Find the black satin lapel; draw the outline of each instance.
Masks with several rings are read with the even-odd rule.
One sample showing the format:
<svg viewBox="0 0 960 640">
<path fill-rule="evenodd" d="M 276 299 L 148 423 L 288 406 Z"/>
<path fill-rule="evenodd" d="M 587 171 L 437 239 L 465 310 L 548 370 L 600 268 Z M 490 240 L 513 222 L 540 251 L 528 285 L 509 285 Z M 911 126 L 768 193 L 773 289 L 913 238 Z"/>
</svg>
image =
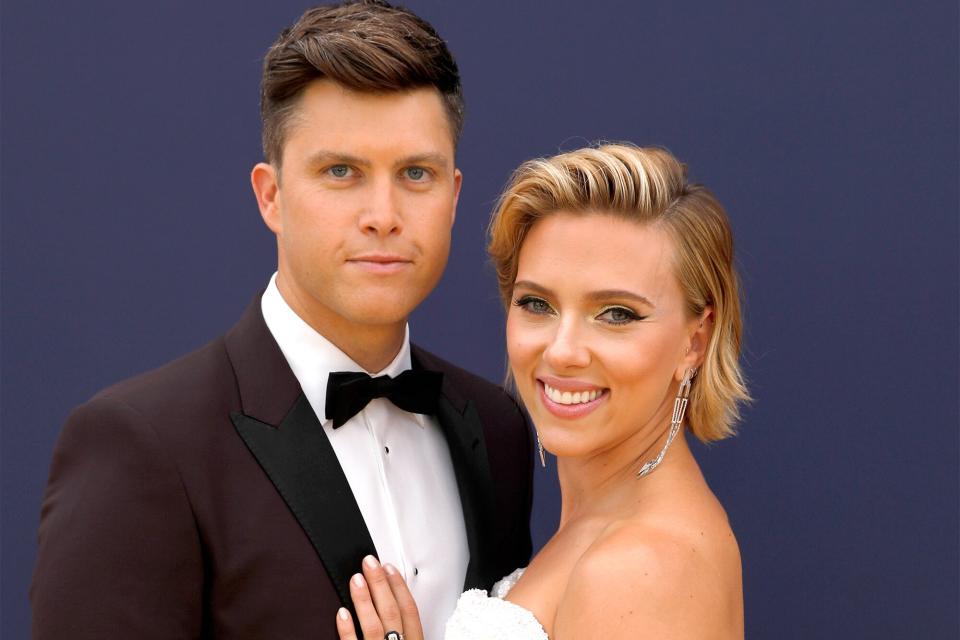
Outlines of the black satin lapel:
<svg viewBox="0 0 960 640">
<path fill-rule="evenodd" d="M 376 555 L 376 550 L 359 508 L 333 449 L 308 400 L 302 393 L 293 408 L 277 428 L 240 413 L 231 414 L 235 427 L 296 518 L 311 542 L 334 584 L 341 601 L 356 616 L 349 594 L 348 578 L 360 570 L 362 558 L 369 554 Z"/>
<path fill-rule="evenodd" d="M 488 547 L 493 538 L 489 529 L 493 521 L 493 486 L 481 421 L 474 405 L 468 401 L 461 415 L 446 397 L 440 397 L 437 418 L 445 434 L 450 450 L 462 506 L 470 555 L 464 588 L 489 588 L 496 577 L 488 575 L 490 554 Z"/>
</svg>

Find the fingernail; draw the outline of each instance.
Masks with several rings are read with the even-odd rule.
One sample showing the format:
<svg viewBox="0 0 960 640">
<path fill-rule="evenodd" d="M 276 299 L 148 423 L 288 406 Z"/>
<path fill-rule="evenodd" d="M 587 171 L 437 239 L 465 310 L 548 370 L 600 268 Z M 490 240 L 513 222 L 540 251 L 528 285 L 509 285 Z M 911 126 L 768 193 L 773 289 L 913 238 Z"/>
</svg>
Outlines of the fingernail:
<svg viewBox="0 0 960 640">
<path fill-rule="evenodd" d="M 397 572 L 396 568 L 392 565 L 388 563 L 383 565 L 383 567 L 386 573 L 391 576 L 395 575 Z"/>
<path fill-rule="evenodd" d="M 360 574 L 355 574 L 352 579 L 353 584 L 357 587 L 362 589 L 365 585 L 364 577 Z"/>
<path fill-rule="evenodd" d="M 337 615 L 340 619 L 345 621 L 349 620 L 350 616 L 349 611 L 345 608 L 341 607 L 338 611 Z"/>
<path fill-rule="evenodd" d="M 379 565 L 378 561 L 374 556 L 369 555 L 364 558 L 363 563 L 367 568 L 372 569 L 376 569 Z"/>
</svg>

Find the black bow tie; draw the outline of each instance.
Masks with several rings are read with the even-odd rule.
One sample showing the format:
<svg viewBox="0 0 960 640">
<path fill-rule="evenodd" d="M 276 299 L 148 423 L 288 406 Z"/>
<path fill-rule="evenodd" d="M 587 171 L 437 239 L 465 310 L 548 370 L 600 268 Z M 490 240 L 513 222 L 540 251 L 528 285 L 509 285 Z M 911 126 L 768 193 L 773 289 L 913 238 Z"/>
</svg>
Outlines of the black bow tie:
<svg viewBox="0 0 960 640">
<path fill-rule="evenodd" d="M 385 397 L 399 408 L 412 413 L 435 414 L 441 387 L 443 374 L 439 372 L 406 370 L 394 379 L 387 376 L 372 377 L 363 372 L 332 372 L 328 378 L 325 409 L 327 419 L 332 419 L 334 429 L 338 428 L 363 409 L 374 398 Z"/>
</svg>

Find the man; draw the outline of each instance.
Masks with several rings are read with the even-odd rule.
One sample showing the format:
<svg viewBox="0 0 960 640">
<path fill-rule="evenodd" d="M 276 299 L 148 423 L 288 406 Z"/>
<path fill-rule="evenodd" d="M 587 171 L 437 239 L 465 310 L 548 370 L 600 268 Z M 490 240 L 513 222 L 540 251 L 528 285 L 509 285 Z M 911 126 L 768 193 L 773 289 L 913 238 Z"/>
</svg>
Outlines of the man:
<svg viewBox="0 0 960 640">
<path fill-rule="evenodd" d="M 250 176 L 263 219 L 277 237 L 278 271 L 232 330 L 199 351 L 101 392 L 71 414 L 57 444 L 41 515 L 39 555 L 31 589 L 35 638 L 337 638 L 334 621 L 339 606 L 350 606 L 348 580 L 369 553 L 399 568 L 419 602 L 427 638 L 438 638 L 461 590 L 486 586 L 528 560 L 531 450 L 529 432 L 518 406 L 502 390 L 408 343 L 407 317 L 435 286 L 446 263 L 461 178 L 453 160 L 464 108 L 456 63 L 432 27 L 411 13 L 379 1 L 310 9 L 274 43 L 265 60 L 261 96 L 265 160 Z"/>
</svg>

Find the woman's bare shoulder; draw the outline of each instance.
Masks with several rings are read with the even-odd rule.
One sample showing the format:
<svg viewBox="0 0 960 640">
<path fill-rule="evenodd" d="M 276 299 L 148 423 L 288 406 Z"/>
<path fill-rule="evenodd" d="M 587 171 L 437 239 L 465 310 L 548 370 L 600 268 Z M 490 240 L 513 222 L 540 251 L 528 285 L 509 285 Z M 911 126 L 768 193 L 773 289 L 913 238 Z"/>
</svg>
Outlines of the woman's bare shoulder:
<svg viewBox="0 0 960 640">
<path fill-rule="evenodd" d="M 695 509 L 633 517 L 612 523 L 584 554 L 573 569 L 556 617 L 553 637 L 557 639 L 590 637 L 631 638 L 641 633 L 668 635 L 675 638 L 742 638 L 742 593 L 739 552 L 735 538 L 722 510 L 717 503 L 716 510 L 707 504 Z"/>
</svg>

